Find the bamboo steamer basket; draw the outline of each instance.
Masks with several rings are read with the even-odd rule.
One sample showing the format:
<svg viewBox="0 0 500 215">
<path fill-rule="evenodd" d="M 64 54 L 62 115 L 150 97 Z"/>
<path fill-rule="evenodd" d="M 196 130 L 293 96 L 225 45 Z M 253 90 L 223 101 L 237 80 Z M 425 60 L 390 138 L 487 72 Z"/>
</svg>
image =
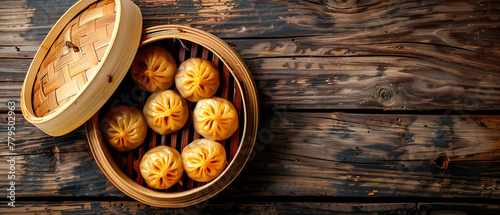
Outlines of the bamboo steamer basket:
<svg viewBox="0 0 500 215">
<path fill-rule="evenodd" d="M 142 16 L 138 7 L 129 0 L 80 0 L 67 11 L 54 26 L 41 45 L 34 58 L 24 82 L 21 95 L 21 103 L 23 114 L 27 120 L 48 134 L 54 136 L 60 136 L 68 133 L 85 123 L 87 136 L 94 158 L 101 169 L 112 183 L 127 195 L 141 202 L 157 207 L 184 207 L 204 201 L 218 193 L 230 184 L 242 170 L 252 151 L 256 139 L 259 116 L 259 104 L 256 86 L 249 70 L 235 51 L 222 40 L 209 33 L 189 27 L 173 25 L 142 29 Z M 199 183 L 192 180 L 184 173 L 181 183 L 167 190 L 156 190 L 149 188 L 140 175 L 138 166 L 142 157 L 146 151 L 158 145 L 168 145 L 175 148 L 180 152 L 190 142 L 201 137 L 194 130 L 191 117 L 183 129 L 168 135 L 158 135 L 149 128 L 146 140 L 141 146 L 129 152 L 118 152 L 111 149 L 103 138 L 100 128 L 100 120 L 105 113 L 112 108 L 115 100 L 134 87 L 128 71 L 139 47 L 149 45 L 162 45 L 174 55 L 178 64 L 191 57 L 200 57 L 210 60 L 218 67 L 221 74 L 221 85 L 216 95 L 227 99 L 232 102 L 239 114 L 239 129 L 228 139 L 220 142 L 225 146 L 229 164 L 219 176 L 210 182 Z M 139 89 L 134 91 L 138 106 L 141 110 L 149 93 Z M 192 112 L 195 105 L 188 102 Z"/>
<path fill-rule="evenodd" d="M 21 97 L 21 106 L 24 117 L 30 122 L 48 134 L 54 136 L 59 136 L 69 133 L 83 124 L 105 103 L 119 85 L 132 61 L 137 50 L 141 35 L 142 23 L 142 16 L 138 7 L 129 0 L 104 1 L 90 0 L 81 0 L 71 7 L 57 22 L 44 40 L 36 54 L 29 69 L 22 88 Z"/>
<path fill-rule="evenodd" d="M 183 129 L 168 135 L 160 135 L 148 128 L 148 136 L 144 144 L 129 152 L 116 152 L 105 141 L 99 128 L 100 120 L 103 116 L 126 91 L 137 98 L 137 108 L 141 109 L 149 93 L 141 90 L 137 91 L 130 77 L 125 78 L 116 95 L 97 113 L 86 124 L 86 130 L 92 152 L 97 163 L 112 183 L 127 195 L 139 201 L 153 206 L 164 207 L 184 207 L 199 203 L 208 199 L 221 191 L 233 181 L 243 168 L 251 153 L 256 139 L 259 114 L 259 105 L 257 91 L 253 78 L 243 61 L 231 47 L 220 39 L 209 33 L 189 27 L 173 25 L 167 25 L 148 28 L 143 30 L 140 46 L 155 45 L 165 47 L 177 60 L 178 64 L 191 57 L 200 57 L 210 60 L 218 67 L 221 74 L 221 84 L 216 95 L 227 99 L 232 102 L 240 115 L 240 123 L 238 131 L 230 138 L 220 142 L 225 146 L 229 163 L 225 170 L 215 179 L 206 183 L 195 182 L 184 174 L 181 179 L 182 184 L 178 184 L 166 190 L 154 190 L 148 187 L 141 177 L 138 164 L 147 150 L 158 145 L 167 145 L 175 148 L 180 152 L 191 141 L 200 138 L 199 134 L 194 131 L 191 116 Z M 188 101 L 192 113 L 195 104 Z M 129 98 L 129 94 L 125 93 Z"/>
</svg>

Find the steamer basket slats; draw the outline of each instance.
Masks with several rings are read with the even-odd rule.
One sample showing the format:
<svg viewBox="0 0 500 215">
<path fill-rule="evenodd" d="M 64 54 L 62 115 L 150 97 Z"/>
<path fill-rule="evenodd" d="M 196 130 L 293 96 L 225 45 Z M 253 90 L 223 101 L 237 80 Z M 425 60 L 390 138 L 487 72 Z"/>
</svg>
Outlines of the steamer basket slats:
<svg viewBox="0 0 500 215">
<path fill-rule="evenodd" d="M 240 133 L 240 128 L 239 126 L 235 133 L 239 135 L 234 135 L 231 137 L 230 138 L 231 142 L 231 146 L 229 152 L 229 156 L 227 157 L 231 160 L 233 159 L 236 154 L 239 141 Z M 235 108 L 238 113 L 239 118 L 241 118 L 241 94 L 239 88 L 234 88 L 233 105 L 234 103 Z M 234 80 L 235 83 L 237 80 Z M 236 83 L 235 84 L 236 87 Z"/>
<path fill-rule="evenodd" d="M 149 129 L 145 143 L 130 152 L 122 153 L 115 152 L 102 138 L 98 123 L 100 118 L 113 107 L 113 97 L 119 99 L 123 93 L 133 96 L 135 92 L 139 97 L 136 107 L 142 110 L 145 101 L 150 93 L 136 88 L 129 74 L 123 81 L 117 92 L 103 108 L 87 124 L 87 132 L 92 151 L 99 165 L 113 183 L 122 191 L 133 198 L 150 205 L 164 207 L 184 207 L 204 201 L 224 189 L 240 172 L 250 155 L 255 139 L 259 113 L 257 96 L 254 82 L 248 70 L 242 61 L 227 44 L 211 34 L 187 27 L 179 26 L 162 26 L 143 30 L 142 46 L 154 45 L 164 47 L 173 55 L 179 65 L 190 57 L 198 57 L 210 60 L 219 68 L 221 84 L 215 96 L 223 97 L 232 102 L 238 112 L 240 125 L 237 131 L 230 138 L 219 142 L 224 145 L 227 153 L 228 165 L 221 175 L 210 182 L 203 183 L 194 181 L 184 173 L 180 182 L 166 190 L 154 190 L 150 188 L 140 175 L 139 164 L 145 152 L 159 145 L 166 145 L 176 148 L 179 152 L 192 141 L 203 137 L 195 131 L 192 122 L 192 111 L 196 104 L 188 101 L 190 116 L 185 126 L 179 131 L 166 135 L 159 135 Z M 254 118 L 247 118 L 250 112 Z"/>
<path fill-rule="evenodd" d="M 178 149 L 179 152 L 183 152 L 181 151 L 187 146 L 189 142 L 188 137 L 190 126 L 183 126 L 185 127 L 178 132 L 177 133 L 181 132 L 181 145 L 180 150 Z M 181 46 L 180 49 L 179 61 L 179 65 L 190 57 L 186 58 L 186 55 L 190 56 L 189 55 L 190 51 L 193 51 L 188 49 L 187 50 L 186 41 L 179 40 Z M 177 190 L 178 192 L 183 191 L 189 179 L 186 174 L 183 174 L 182 178 L 180 179 L 181 183 L 182 184 L 178 184 Z M 188 124 L 186 125 L 192 124 L 192 115 L 191 106 L 192 106 L 190 101 L 187 101 L 188 106 L 190 111 L 190 115 L 188 120 L 186 124 Z"/>
</svg>

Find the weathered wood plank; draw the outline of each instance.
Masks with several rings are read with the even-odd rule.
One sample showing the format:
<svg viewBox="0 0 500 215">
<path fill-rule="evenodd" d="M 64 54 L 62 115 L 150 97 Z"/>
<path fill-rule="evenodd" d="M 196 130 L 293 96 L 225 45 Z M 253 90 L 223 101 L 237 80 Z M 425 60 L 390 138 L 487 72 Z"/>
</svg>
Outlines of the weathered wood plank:
<svg viewBox="0 0 500 215">
<path fill-rule="evenodd" d="M 319 108 L 328 109 L 362 109 L 407 110 L 448 110 L 463 112 L 470 112 L 480 110 L 500 110 L 500 76 L 489 74 L 484 76 L 479 73 L 466 72 L 454 75 L 453 71 L 441 72 L 447 69 L 440 64 L 425 63 L 398 57 L 391 58 L 395 62 L 408 66 L 389 65 L 382 63 L 389 58 L 377 58 L 379 63 L 363 63 L 375 60 L 374 56 L 348 59 L 344 58 L 328 58 L 324 59 L 306 58 L 279 58 L 247 60 L 257 84 L 263 109 L 278 108 L 301 109 Z M 15 100 L 18 104 L 22 82 L 2 82 L 0 101 Z M 4 73 L 0 74 L 8 79 L 20 73 Z M 0 111 L 5 111 L 5 107 L 0 106 Z M 413 72 L 409 73 L 410 68 Z"/>
<path fill-rule="evenodd" d="M 424 2 L 406 1 L 348 1 L 341 3 L 334 1 L 323 1 L 325 5 L 296 0 L 286 1 L 210 1 L 201 3 L 192 1 L 157 1 L 153 3 L 139 0 L 135 3 L 140 6 L 144 16 L 144 26 L 162 24 L 187 24 L 213 33 L 232 43 L 250 67 L 258 84 L 264 108 L 307 108 L 344 109 L 359 108 L 393 110 L 432 110 L 439 109 L 462 110 L 500 110 L 500 38 L 496 36 L 500 31 L 497 20 L 500 16 L 499 3 L 494 1 L 477 2 L 473 1 L 428 1 Z M 61 3 L 28 1 L 14 4 L 6 10 L 1 19 L 7 20 L 0 28 L 0 79 L 7 81 L 22 81 L 38 46 L 58 18 L 72 5 L 72 1 Z M 6 96 L 13 98 L 19 96 L 14 92 Z"/>
<path fill-rule="evenodd" d="M 313 108 L 336 109 L 364 108 L 369 109 L 402 110 L 434 110 L 438 109 L 463 110 L 467 112 L 479 110 L 500 110 L 500 76 L 493 73 L 484 73 L 480 70 L 463 67 L 452 69 L 456 64 L 441 62 L 435 62 L 406 57 L 366 57 L 336 57 L 330 58 L 292 57 L 252 59 L 246 61 L 252 71 L 258 87 L 263 108 L 277 108 L 306 109 Z M 0 73 L 0 77 L 9 80 L 13 79 L 17 82 L 4 82 L 0 87 L 6 93 L 0 94 L 0 100 L 4 101 L 12 99 L 19 102 L 20 91 L 22 83 L 25 73 L 22 69 L 9 69 L 9 71 Z M 28 67 L 26 60 L 10 60 L 0 63 L 10 65 Z M 0 111 L 4 111 L 0 106 Z"/>
<path fill-rule="evenodd" d="M 256 59 L 247 61 L 256 81 L 263 106 L 267 107 L 301 109 L 317 108 L 330 109 L 373 109 L 396 110 L 435 110 L 443 109 L 472 111 L 479 110 L 500 110 L 500 77 L 494 73 L 483 73 L 479 71 L 470 71 L 454 69 L 441 62 L 434 62 L 403 57 L 376 56 L 364 57 L 358 57 L 310 58 L 297 58 L 293 57 Z"/>
<path fill-rule="evenodd" d="M 330 214 L 334 213 L 349 214 L 470 214 L 472 211 L 475 214 L 495 214 L 500 208 L 498 205 L 489 204 L 455 203 L 349 203 L 311 202 L 268 202 L 248 201 L 238 204 L 215 198 L 190 207 L 175 209 L 169 209 L 152 207 L 133 201 L 63 201 L 59 202 L 45 201 L 22 201 L 16 202 L 16 208 L 6 208 L 4 212 L 15 213 L 59 213 L 63 212 L 69 214 L 164 214 Z M 3 206 L 7 202 L 0 202 Z"/>
<path fill-rule="evenodd" d="M 7 103 L 12 101 L 15 102 L 15 109 L 17 112 L 21 112 L 20 98 L 22 87 L 23 82 L 1 82 L 0 80 L 0 112 L 6 113 L 9 109 L 8 105 Z"/>
<path fill-rule="evenodd" d="M 32 59 L 0 59 L 0 81 L 3 82 L 23 82 L 28 70 L 30 65 L 32 61 Z"/>
<path fill-rule="evenodd" d="M 226 192 L 237 192 L 236 195 L 244 195 L 248 192 L 271 195 L 283 192 L 290 195 L 329 195 L 352 196 L 418 196 L 432 197 L 481 196 L 487 198 L 498 198 L 500 193 L 496 192 L 499 167 L 499 121 L 497 116 L 433 116 L 309 113 L 283 113 L 277 112 L 275 116 L 266 117 L 260 130 L 257 144 L 254 149 L 257 155 L 246 168 L 248 175 L 241 177 Z M 445 165 L 438 158 L 443 155 L 448 157 L 451 161 L 445 169 L 439 169 Z M 279 174 L 265 175 L 272 172 Z"/>
<path fill-rule="evenodd" d="M 265 196 L 326 196 L 353 197 L 453 197 L 499 199 L 498 179 L 500 175 L 500 116 L 440 116 L 348 114 L 344 113 L 297 113 L 277 111 L 263 115 L 263 121 L 253 155 L 239 177 L 218 196 L 224 197 Z M 90 197 L 109 196 L 124 196 L 107 179 L 93 160 L 84 132 L 83 127 L 63 137 L 49 137 L 17 115 L 16 128 L 16 151 L 16 185 L 16 197 L 86 196 Z M 6 162 L 5 147 L 0 155 L 0 172 L 6 172 L 9 167 Z M 8 186 L 7 174 L 0 174 L 0 190 Z M 6 114 L 1 114 L 0 130 L 6 131 Z M 450 161 L 446 166 L 440 156 L 446 156 Z"/>
<path fill-rule="evenodd" d="M 145 27 L 156 25 L 173 24 L 179 24 L 188 25 L 208 31 L 225 38 L 258 37 L 289 37 L 291 33 L 298 35 L 308 35 L 326 33 L 338 33 L 343 36 L 357 34 L 362 37 L 353 37 L 345 38 L 360 41 L 386 40 L 398 37 L 404 40 L 416 36 L 421 40 L 432 42 L 457 44 L 469 48 L 475 48 L 486 45 L 494 45 L 490 39 L 494 39 L 489 28 L 497 28 L 496 23 L 498 16 L 499 2 L 490 0 L 480 1 L 455 1 L 451 0 L 421 1 L 390 1 L 374 0 L 360 1 L 350 0 L 345 3 L 338 1 L 320 1 L 328 4 L 297 0 L 280 1 L 276 0 L 268 1 L 256 0 L 252 1 L 218 0 L 212 0 L 200 2 L 194 1 L 161 0 L 152 2 L 147 0 L 136 0 L 135 3 L 141 8 Z M 32 39 L 45 34 L 57 20 L 76 0 L 61 2 L 54 0 L 41 2 L 32 0 L 25 2 L 4 5 L 6 11 L 19 10 L 20 13 L 9 13 L 3 16 L 6 21 L 4 25 L 11 28 L 20 26 L 25 28 L 31 24 L 38 27 L 43 27 L 45 32 L 34 32 Z M 442 31 L 430 33 L 429 29 L 442 29 Z M 23 21 L 32 17 L 32 23 Z"/>
</svg>

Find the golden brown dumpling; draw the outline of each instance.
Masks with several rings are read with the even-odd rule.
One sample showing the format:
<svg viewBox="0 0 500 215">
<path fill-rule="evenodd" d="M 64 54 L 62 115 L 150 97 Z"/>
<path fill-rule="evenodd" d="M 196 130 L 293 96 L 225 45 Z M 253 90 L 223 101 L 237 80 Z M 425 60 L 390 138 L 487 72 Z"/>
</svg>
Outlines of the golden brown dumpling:
<svg viewBox="0 0 500 215">
<path fill-rule="evenodd" d="M 196 102 L 202 99 L 209 98 L 213 96 L 216 92 L 220 84 L 219 74 L 218 70 L 213 63 L 207 60 L 200 58 L 190 58 L 181 64 L 178 69 L 175 75 L 175 79 L 176 87 L 183 97 L 192 102 Z"/>
<path fill-rule="evenodd" d="M 187 175 L 192 179 L 199 182 L 207 182 L 212 180 L 218 176 L 224 169 L 227 163 L 226 152 L 223 146 L 219 143 L 215 141 L 207 139 L 199 139 L 194 141 L 185 147 L 182 152 L 182 158 L 184 169 Z"/>
<path fill-rule="evenodd" d="M 131 66 L 131 75 L 135 83 L 141 88 L 145 90 L 150 92 L 154 92 L 166 90 L 171 87 L 174 81 L 174 75 L 177 68 L 177 65 L 174 58 L 172 56 L 168 51 L 160 47 L 156 46 L 148 46 L 148 47 L 141 49 L 137 54 Z"/>
<path fill-rule="evenodd" d="M 223 140 L 229 138 L 237 129 L 239 124 L 238 121 L 238 114 L 231 102 L 225 99 L 218 97 L 211 97 L 213 98 L 200 100 L 197 104 L 193 112 L 193 121 L 195 130 L 200 134 L 206 138 L 214 140 Z"/>
<path fill-rule="evenodd" d="M 176 149 L 166 146 L 162 145 L 154 148 L 145 153 L 141 161 L 140 166 L 140 171 L 142 176 L 148 185 L 153 188 L 158 189 L 167 189 L 174 185 L 174 184 L 178 182 L 183 174 L 183 168 L 182 159 L 180 153 Z"/>
<path fill-rule="evenodd" d="M 108 112 L 104 117 L 102 122 L 102 130 L 104 135 L 104 139 L 109 143 L 111 147 L 118 151 L 128 151 L 133 149 L 137 147 L 143 143 L 146 137 L 147 133 L 147 125 L 145 120 L 141 111 L 135 108 L 127 106 L 118 106 Z"/>
<path fill-rule="evenodd" d="M 187 121 L 189 117 L 189 111 L 188 106 L 186 100 L 181 97 L 176 91 L 172 90 L 167 90 L 165 91 L 157 92 L 150 95 L 145 104 L 143 110 L 144 116 L 148 125 L 152 129 L 157 133 L 163 135 L 171 133 L 180 129 L 184 126 Z"/>
</svg>

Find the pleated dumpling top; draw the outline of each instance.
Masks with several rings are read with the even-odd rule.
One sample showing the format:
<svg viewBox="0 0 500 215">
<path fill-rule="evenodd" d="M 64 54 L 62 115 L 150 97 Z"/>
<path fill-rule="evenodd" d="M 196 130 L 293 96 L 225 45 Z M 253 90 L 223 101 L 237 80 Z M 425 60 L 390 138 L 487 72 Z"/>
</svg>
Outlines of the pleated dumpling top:
<svg viewBox="0 0 500 215">
<path fill-rule="evenodd" d="M 174 185 L 174 184 L 178 182 L 183 174 L 183 169 L 182 158 L 179 152 L 175 149 L 165 145 L 161 145 L 154 148 L 145 153 L 140 163 L 140 172 L 142 176 L 148 185 L 153 188 L 158 189 L 167 189 Z"/>
<path fill-rule="evenodd" d="M 185 99 L 180 96 L 176 91 L 172 90 L 167 90 L 154 93 L 150 95 L 145 104 L 143 110 L 144 116 L 149 127 L 154 130 L 157 134 L 163 135 L 171 133 L 181 129 L 185 124 L 189 117 L 189 112 L 188 105 Z"/>
<path fill-rule="evenodd" d="M 220 75 L 218 70 L 213 63 L 205 59 L 199 58 L 190 58 L 182 63 L 179 67 L 175 75 L 175 81 L 176 87 L 183 97 L 192 102 L 198 102 L 199 100 L 212 97 L 216 92 L 220 84 Z"/>
<path fill-rule="evenodd" d="M 194 127 L 197 132 L 203 136 L 208 139 L 217 140 L 223 140 L 229 138 L 237 130 L 239 123 L 238 118 L 238 114 L 232 103 L 227 100 L 223 98 L 217 97 L 211 97 L 213 98 L 200 100 L 197 104 L 193 112 L 193 121 Z"/>
<path fill-rule="evenodd" d="M 135 83 L 141 88 L 151 93 L 166 90 L 170 88 L 174 82 L 174 75 L 177 69 L 177 65 L 174 58 L 172 56 L 168 51 L 161 47 L 155 46 L 149 46 L 141 49 L 137 54 L 131 66 L 131 75 Z"/>
<path fill-rule="evenodd" d="M 219 143 L 215 141 L 207 139 L 199 139 L 194 141 L 185 147 L 182 152 L 183 167 L 187 175 L 192 179 L 199 182 L 207 182 L 212 180 L 218 176 L 224 169 L 227 164 L 226 152 L 223 146 Z"/>
<path fill-rule="evenodd" d="M 133 149 L 141 145 L 144 141 L 147 135 L 147 126 L 146 121 L 141 111 L 135 108 L 123 105 L 119 105 L 107 112 L 102 121 L 102 130 L 104 138 L 110 145 L 114 149 L 118 151 L 128 151 Z"/>
</svg>

